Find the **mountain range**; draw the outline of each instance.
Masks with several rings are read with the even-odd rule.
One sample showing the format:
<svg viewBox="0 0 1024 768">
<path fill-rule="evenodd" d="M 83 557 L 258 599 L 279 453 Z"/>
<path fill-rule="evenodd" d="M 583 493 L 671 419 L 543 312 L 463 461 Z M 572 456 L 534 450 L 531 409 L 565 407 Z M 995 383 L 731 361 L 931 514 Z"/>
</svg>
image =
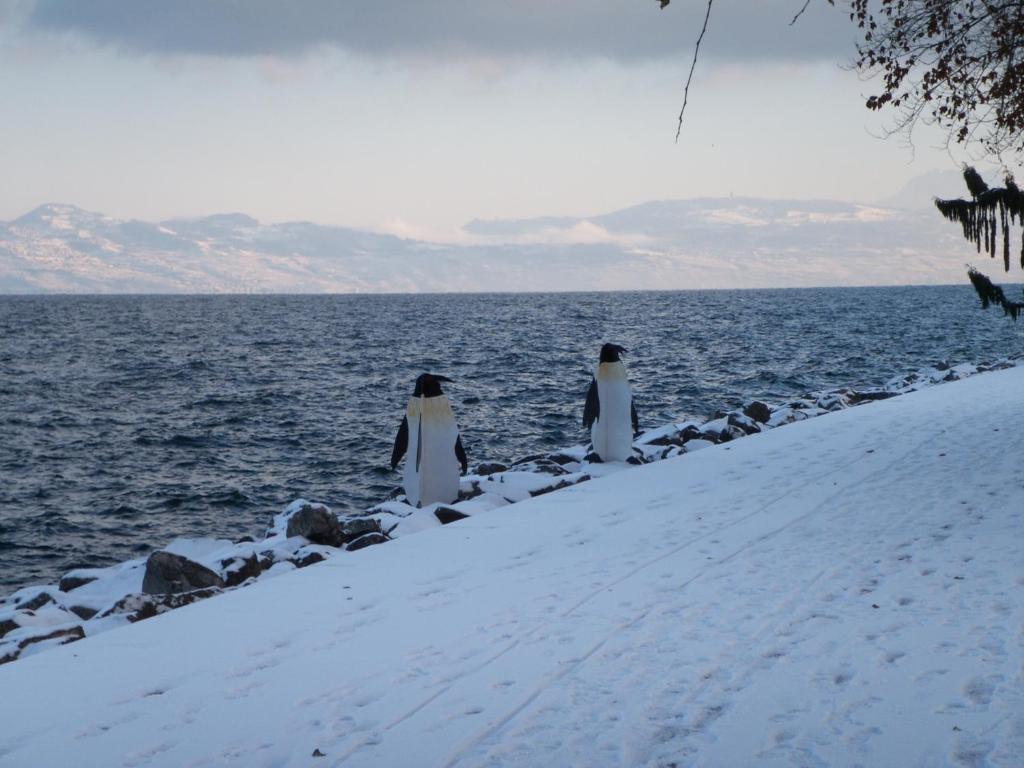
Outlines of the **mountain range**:
<svg viewBox="0 0 1024 768">
<path fill-rule="evenodd" d="M 974 254 L 955 227 L 942 220 L 928 201 L 910 208 L 901 197 L 878 205 L 822 200 L 782 200 L 730 197 L 649 202 L 598 216 L 471 221 L 449 242 L 427 242 L 374 232 L 303 222 L 265 224 L 240 213 L 153 222 L 116 219 L 68 205 L 47 204 L 0 226 L 0 293 L 262 293 L 527 291 L 738 288 L 961 283 L 964 279 L 964 263 Z"/>
</svg>

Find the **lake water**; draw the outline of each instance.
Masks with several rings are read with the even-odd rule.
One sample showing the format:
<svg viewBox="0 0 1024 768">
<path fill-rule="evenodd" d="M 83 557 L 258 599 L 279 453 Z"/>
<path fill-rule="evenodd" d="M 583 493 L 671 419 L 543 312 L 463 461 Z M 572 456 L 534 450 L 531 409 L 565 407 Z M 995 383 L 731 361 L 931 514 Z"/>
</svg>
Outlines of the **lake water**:
<svg viewBox="0 0 1024 768">
<path fill-rule="evenodd" d="M 401 480 L 388 466 L 391 445 L 415 378 L 422 370 L 444 374 L 471 464 L 485 460 L 503 461 L 588 440 L 580 424 L 584 397 L 601 342 L 624 344 L 642 428 L 685 417 L 703 417 L 748 400 L 778 401 L 792 395 L 847 385 L 868 386 L 943 360 L 978 362 L 1024 356 L 1024 328 L 994 311 L 982 312 L 969 285 L 941 287 L 557 294 L 331 296 L 0 297 L 0 593 L 28 583 L 50 583 L 71 568 L 106 565 L 144 554 L 176 537 L 260 535 L 270 516 L 298 496 L 325 502 L 340 511 L 356 512 L 383 499 Z"/>
</svg>

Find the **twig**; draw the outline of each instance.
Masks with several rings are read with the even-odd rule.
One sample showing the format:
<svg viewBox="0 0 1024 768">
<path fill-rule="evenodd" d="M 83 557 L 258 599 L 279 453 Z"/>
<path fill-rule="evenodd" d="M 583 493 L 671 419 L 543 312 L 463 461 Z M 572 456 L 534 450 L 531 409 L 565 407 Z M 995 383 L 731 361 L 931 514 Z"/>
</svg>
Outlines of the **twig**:
<svg viewBox="0 0 1024 768">
<path fill-rule="evenodd" d="M 675 139 L 677 144 L 681 133 L 682 123 L 688 99 L 688 93 L 694 71 L 697 61 L 700 46 L 707 28 L 713 2 L 713 0 L 708 0 L 707 9 L 701 32 L 696 42 L 693 59 L 684 90 L 684 99 L 678 119 L 677 131 Z"/>
<path fill-rule="evenodd" d="M 805 12 L 809 5 L 811 0 L 805 0 L 804 4 L 799 11 L 793 18 L 788 26 L 793 26 L 800 17 Z"/>
</svg>

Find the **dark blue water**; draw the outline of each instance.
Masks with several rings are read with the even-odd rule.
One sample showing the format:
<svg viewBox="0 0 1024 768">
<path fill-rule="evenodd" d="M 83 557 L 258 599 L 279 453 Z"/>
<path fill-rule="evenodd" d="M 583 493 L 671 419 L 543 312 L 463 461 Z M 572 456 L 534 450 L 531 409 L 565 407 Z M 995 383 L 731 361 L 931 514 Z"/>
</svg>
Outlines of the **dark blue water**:
<svg viewBox="0 0 1024 768">
<path fill-rule="evenodd" d="M 642 426 L 710 413 L 755 397 L 773 402 L 794 394 L 846 385 L 872 385 L 941 360 L 977 362 L 1024 355 L 1024 329 L 994 312 L 982 312 L 969 286 L 946 287 L 525 295 L 129 297 L 0 297 L 0 592 L 31 582 L 51 582 L 73 567 L 106 565 L 145 553 L 175 537 L 261 533 L 270 515 L 298 496 L 324 501 L 340 511 L 357 511 L 382 499 L 401 479 L 387 468 L 392 441 L 415 376 L 427 369 L 457 380 L 449 389 L 471 462 L 514 458 L 587 440 L 580 426 L 583 399 L 598 348 L 605 340 L 624 344 Z"/>
</svg>

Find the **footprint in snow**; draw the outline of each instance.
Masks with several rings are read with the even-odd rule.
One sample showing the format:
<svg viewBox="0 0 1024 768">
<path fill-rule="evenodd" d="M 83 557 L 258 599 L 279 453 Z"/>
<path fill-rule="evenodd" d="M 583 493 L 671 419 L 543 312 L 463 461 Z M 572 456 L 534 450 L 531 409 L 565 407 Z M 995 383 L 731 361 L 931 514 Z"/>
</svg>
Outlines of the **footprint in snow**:
<svg viewBox="0 0 1024 768">
<path fill-rule="evenodd" d="M 980 706 L 986 706 L 990 704 L 995 690 L 996 684 L 1002 681 L 1002 677 L 998 676 L 990 676 L 989 678 L 975 677 L 968 681 L 965 685 L 963 690 L 964 696 L 970 700 L 973 704 Z"/>
</svg>

